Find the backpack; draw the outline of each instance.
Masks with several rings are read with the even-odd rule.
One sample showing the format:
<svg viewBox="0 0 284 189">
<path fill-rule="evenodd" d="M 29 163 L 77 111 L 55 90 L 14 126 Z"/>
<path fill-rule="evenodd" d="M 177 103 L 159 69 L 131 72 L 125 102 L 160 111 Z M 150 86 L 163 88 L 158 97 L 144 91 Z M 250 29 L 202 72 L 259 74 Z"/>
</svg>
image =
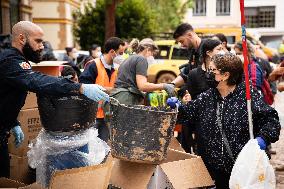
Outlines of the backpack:
<svg viewBox="0 0 284 189">
<path fill-rule="evenodd" d="M 261 89 L 264 99 L 264 100 L 268 105 L 272 105 L 274 101 L 274 96 L 270 87 L 270 85 L 268 81 L 267 80 L 263 74 L 263 76 L 261 84 Z M 250 63 L 251 69 L 250 68 L 251 73 L 250 75 L 251 77 L 252 78 L 256 78 L 257 62 L 253 61 Z M 254 84 L 254 81 L 253 82 Z"/>
</svg>

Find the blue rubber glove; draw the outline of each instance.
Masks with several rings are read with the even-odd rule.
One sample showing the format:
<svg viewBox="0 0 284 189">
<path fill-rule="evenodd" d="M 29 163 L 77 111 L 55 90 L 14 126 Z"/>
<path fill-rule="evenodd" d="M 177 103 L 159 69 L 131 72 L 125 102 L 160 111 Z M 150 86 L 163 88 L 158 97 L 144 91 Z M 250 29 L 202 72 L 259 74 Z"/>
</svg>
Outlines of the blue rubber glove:
<svg viewBox="0 0 284 189">
<path fill-rule="evenodd" d="M 181 102 L 177 99 L 179 98 L 173 97 L 169 98 L 167 100 L 167 105 L 171 107 L 173 109 L 175 109 L 177 107 L 178 108 L 181 104 Z"/>
<path fill-rule="evenodd" d="M 265 150 L 266 148 L 266 143 L 262 137 L 256 137 L 256 139 L 258 142 L 258 144 L 261 150 Z"/>
<path fill-rule="evenodd" d="M 17 149 L 20 145 L 21 145 L 24 140 L 24 133 L 22 131 L 21 127 L 18 125 L 14 127 L 13 126 L 12 131 L 11 129 L 13 136 L 14 134 L 15 139 L 14 143 Z"/>
<path fill-rule="evenodd" d="M 87 97 L 95 101 L 99 101 L 101 100 L 105 101 L 109 101 L 109 95 L 104 92 L 105 90 L 102 86 L 95 84 L 83 84 L 82 86 L 83 90 L 83 94 Z"/>
</svg>

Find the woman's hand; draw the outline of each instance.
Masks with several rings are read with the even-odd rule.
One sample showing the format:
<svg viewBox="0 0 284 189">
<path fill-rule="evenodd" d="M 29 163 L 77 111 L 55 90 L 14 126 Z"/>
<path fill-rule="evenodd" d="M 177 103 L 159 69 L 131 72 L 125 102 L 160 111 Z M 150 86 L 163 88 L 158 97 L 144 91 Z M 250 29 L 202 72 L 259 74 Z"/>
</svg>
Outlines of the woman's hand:
<svg viewBox="0 0 284 189">
<path fill-rule="evenodd" d="M 189 90 L 186 90 L 186 94 L 184 96 L 182 100 L 183 103 L 187 103 L 192 100 L 191 96 L 188 91 Z"/>
</svg>

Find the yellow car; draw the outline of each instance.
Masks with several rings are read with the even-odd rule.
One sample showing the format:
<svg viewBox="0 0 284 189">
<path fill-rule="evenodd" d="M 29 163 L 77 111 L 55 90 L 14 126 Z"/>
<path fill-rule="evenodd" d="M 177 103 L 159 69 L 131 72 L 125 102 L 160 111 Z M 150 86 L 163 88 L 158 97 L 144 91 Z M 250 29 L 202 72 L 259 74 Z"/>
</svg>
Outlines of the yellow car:
<svg viewBox="0 0 284 189">
<path fill-rule="evenodd" d="M 159 41 L 155 41 L 155 43 L 159 48 L 159 53 L 155 56 L 155 60 L 153 63 L 149 64 L 148 71 L 148 81 L 154 83 L 168 83 L 175 79 L 179 74 L 180 72 L 179 67 L 184 64 L 188 63 L 188 50 L 184 48 L 182 48 L 177 44 L 176 44 L 174 40 L 161 40 Z"/>
<path fill-rule="evenodd" d="M 155 57 L 155 61 L 149 64 L 148 71 L 148 81 L 154 83 L 168 83 L 175 79 L 180 73 L 179 67 L 184 64 L 188 63 L 188 59 L 189 53 L 187 49 L 181 48 L 177 43 L 176 45 L 175 40 L 160 40 L 154 42 L 159 48 L 159 54 Z M 219 33 L 223 33 L 227 38 L 229 46 L 232 46 L 236 42 L 241 40 L 242 35 L 241 28 L 198 28 L 194 30 L 201 38 L 206 38 L 211 37 L 215 34 Z M 247 39 L 249 40 L 254 44 L 260 47 L 256 53 L 262 54 L 263 52 L 270 58 L 275 55 L 275 50 L 271 48 L 264 46 L 261 42 L 248 32 L 247 33 Z"/>
</svg>

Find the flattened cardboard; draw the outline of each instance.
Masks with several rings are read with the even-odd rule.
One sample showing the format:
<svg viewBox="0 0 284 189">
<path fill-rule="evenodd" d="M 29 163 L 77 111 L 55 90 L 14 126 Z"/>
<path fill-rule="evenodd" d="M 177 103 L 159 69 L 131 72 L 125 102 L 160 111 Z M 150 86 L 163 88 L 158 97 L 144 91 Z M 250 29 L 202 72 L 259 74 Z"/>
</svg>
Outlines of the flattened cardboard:
<svg viewBox="0 0 284 189">
<path fill-rule="evenodd" d="M 33 184 L 22 187 L 19 187 L 19 189 L 47 189 L 45 188 L 44 188 L 40 185 L 36 183 L 33 183 Z"/>
<path fill-rule="evenodd" d="M 25 185 L 25 184 L 12 180 L 7 178 L 1 177 L 0 180 L 0 187 L 1 189 L 4 188 L 15 188 L 24 187 Z"/>
<path fill-rule="evenodd" d="M 31 173 L 28 164 L 28 157 L 26 156 L 22 157 L 11 154 L 9 154 L 10 158 L 10 179 L 15 180 L 19 182 L 27 184 L 32 184 L 34 181 L 32 179 Z"/>
<path fill-rule="evenodd" d="M 21 156 L 26 156 L 27 154 L 28 148 L 28 144 L 30 144 L 32 140 L 36 138 L 39 132 L 42 128 L 40 120 L 40 117 L 39 112 L 37 108 L 33 108 L 35 109 L 31 109 L 21 110 L 18 116 L 18 121 L 20 121 L 22 130 L 24 134 L 24 140 L 20 147 L 18 148 L 16 148 L 14 144 L 14 139 L 15 141 L 13 134 L 9 139 L 9 146 L 8 144 L 9 153 L 14 155 Z"/>
<path fill-rule="evenodd" d="M 115 186 L 120 188 L 127 189 L 155 189 L 169 187 L 167 188 L 181 189 L 185 189 L 198 187 L 211 186 L 214 184 L 201 158 L 197 156 L 174 150 L 169 149 L 168 153 L 168 157 L 162 164 L 158 165 L 139 164 L 139 163 L 128 162 L 120 160 L 116 160 L 112 173 L 110 183 Z"/>
<path fill-rule="evenodd" d="M 36 93 L 30 92 L 28 92 L 25 102 L 24 107 L 23 105 L 22 110 L 34 108 L 37 108 L 38 107 Z"/>
<path fill-rule="evenodd" d="M 89 189 L 91 188 L 106 189 L 108 186 L 111 174 L 111 170 L 113 165 L 113 159 L 110 155 L 107 159 L 107 161 L 103 164 L 92 166 L 64 170 L 60 171 L 56 171 L 52 176 L 52 178 L 50 184 L 50 188 L 53 189 Z"/>
<path fill-rule="evenodd" d="M 3 178 L 0 178 L 0 189 L 45 189 L 43 188 L 39 185 L 35 183 L 31 185 L 27 185 L 27 187 L 25 184 L 21 183 L 20 182 L 5 178 L 1 177 Z"/>
</svg>

